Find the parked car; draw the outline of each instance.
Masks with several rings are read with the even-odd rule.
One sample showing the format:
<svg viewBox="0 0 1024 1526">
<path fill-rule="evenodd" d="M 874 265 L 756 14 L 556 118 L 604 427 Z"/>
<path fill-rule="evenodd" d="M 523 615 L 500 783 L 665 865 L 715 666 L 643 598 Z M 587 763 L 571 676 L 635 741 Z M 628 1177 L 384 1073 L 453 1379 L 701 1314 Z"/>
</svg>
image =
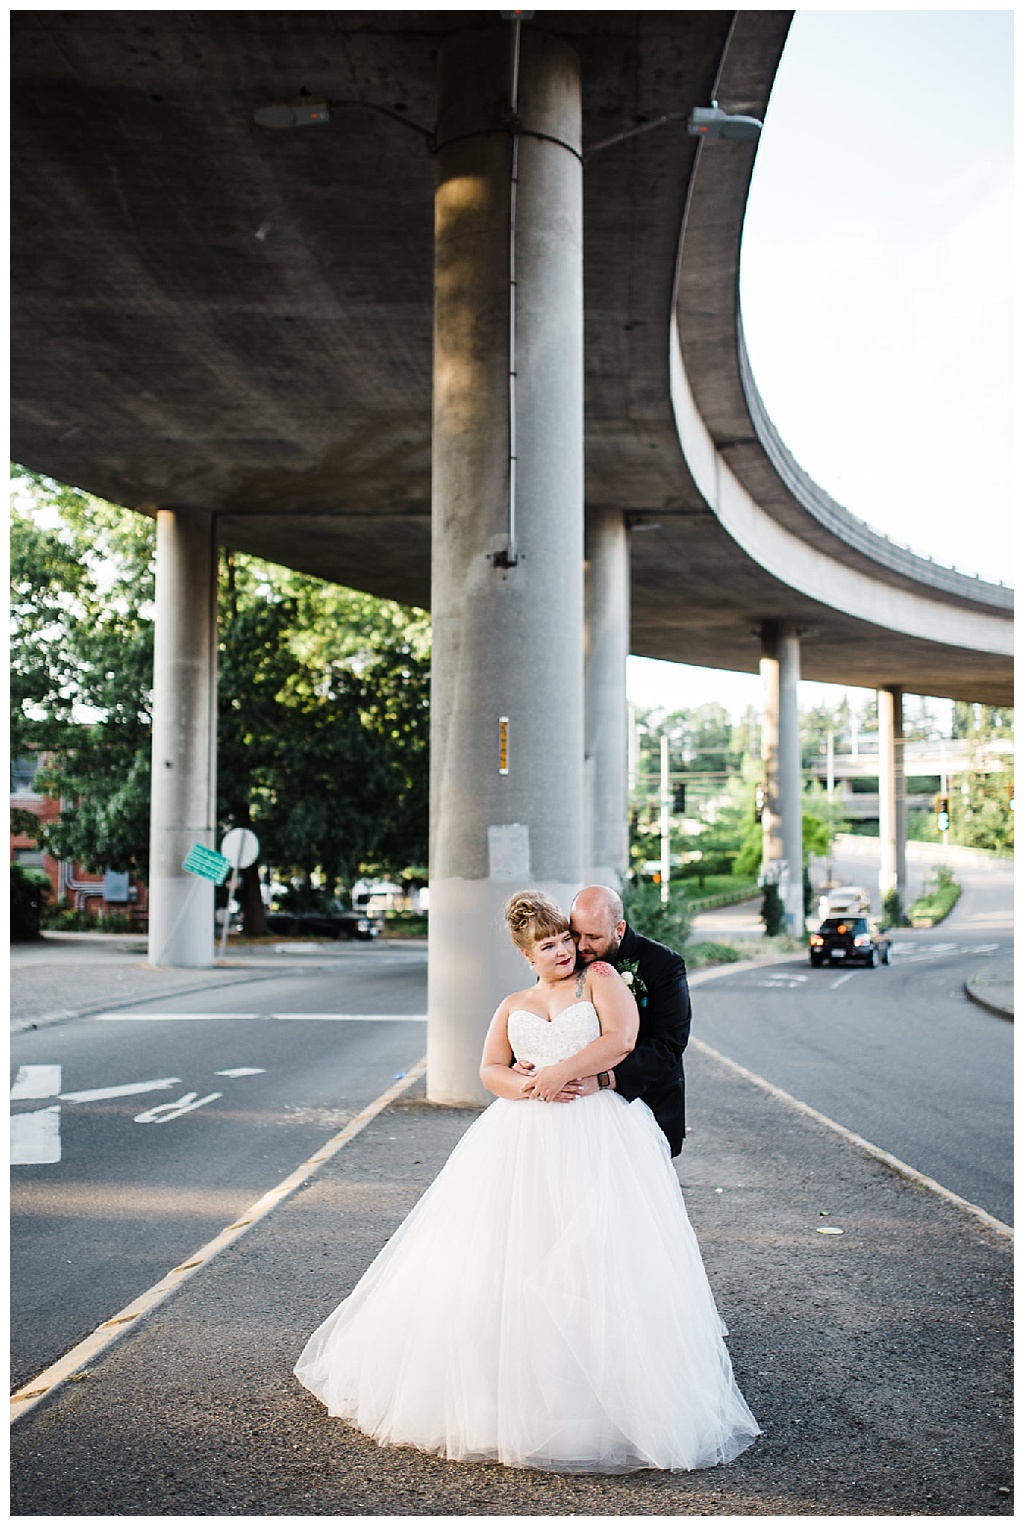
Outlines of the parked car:
<svg viewBox="0 0 1024 1526">
<path fill-rule="evenodd" d="M 817 932 L 810 935 L 810 964 L 815 967 L 841 960 L 847 963 L 861 962 L 870 967 L 890 963 L 891 941 L 878 927 L 864 916 L 854 917 L 827 917 L 821 924 Z"/>
<path fill-rule="evenodd" d="M 323 938 L 373 940 L 383 931 L 383 918 L 363 911 L 337 908 L 324 912 L 271 912 L 266 917 L 268 931 L 278 935 L 316 937 Z"/>
<path fill-rule="evenodd" d="M 843 885 L 835 888 L 828 892 L 826 898 L 826 917 L 845 916 L 856 916 L 866 914 L 870 911 L 870 900 L 868 892 L 864 887 L 853 885 Z"/>
</svg>

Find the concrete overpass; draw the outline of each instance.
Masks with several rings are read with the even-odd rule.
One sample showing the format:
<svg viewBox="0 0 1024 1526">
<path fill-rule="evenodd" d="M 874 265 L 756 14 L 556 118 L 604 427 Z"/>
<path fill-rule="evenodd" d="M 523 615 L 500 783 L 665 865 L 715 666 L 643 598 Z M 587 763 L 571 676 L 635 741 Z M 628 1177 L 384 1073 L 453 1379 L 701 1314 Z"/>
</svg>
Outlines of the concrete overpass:
<svg viewBox="0 0 1024 1526">
<path fill-rule="evenodd" d="M 858 522 L 811 483 L 780 442 L 758 398 L 743 344 L 736 292 L 740 237 L 755 144 L 700 144 L 685 131 L 688 111 L 716 96 L 726 109 L 764 115 L 791 12 L 543 12 L 519 34 L 490 12 L 16 12 L 13 17 L 13 453 L 22 463 L 158 517 L 158 617 L 154 744 L 154 958 L 206 962 L 210 911 L 181 875 L 182 846 L 213 833 L 216 542 L 433 611 L 435 633 L 432 828 L 432 1010 L 457 1014 L 434 1022 L 433 1095 L 467 1096 L 470 1073 L 449 1061 L 520 968 L 494 947 L 494 920 L 509 885 L 530 877 L 565 897 L 587 875 L 611 876 L 625 867 L 625 652 L 766 674 L 766 854 L 796 915 L 799 818 L 798 676 L 880 688 L 885 755 L 887 884 L 899 884 L 901 691 L 1010 704 L 1012 593 L 919 558 Z M 331 121 L 277 133 L 253 121 L 261 105 L 328 102 Z M 561 683 L 553 697 L 538 690 L 557 653 Z M 583 624 L 584 504 L 587 548 L 587 644 Z M 510 293 L 517 337 L 510 361 Z"/>
</svg>

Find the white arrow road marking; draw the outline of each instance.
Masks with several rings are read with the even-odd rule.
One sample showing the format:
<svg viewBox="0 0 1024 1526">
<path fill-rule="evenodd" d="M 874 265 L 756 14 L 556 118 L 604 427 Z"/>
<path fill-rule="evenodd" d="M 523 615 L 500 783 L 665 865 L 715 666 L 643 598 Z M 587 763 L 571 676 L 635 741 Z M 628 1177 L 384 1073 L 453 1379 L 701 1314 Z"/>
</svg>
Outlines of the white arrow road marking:
<svg viewBox="0 0 1024 1526">
<path fill-rule="evenodd" d="M 830 983 L 830 989 L 835 989 L 854 976 L 858 971 L 852 970 L 840 976 L 836 981 Z"/>
<path fill-rule="evenodd" d="M 60 1120 L 61 1109 L 58 1104 L 42 1110 L 14 1115 L 10 1118 L 10 1164 L 15 1165 L 48 1164 L 60 1162 L 61 1157 Z"/>
<path fill-rule="evenodd" d="M 236 1068 L 218 1071 L 214 1074 L 231 1078 L 235 1078 L 252 1075 L 266 1073 L 265 1069 L 246 1067 L 236 1067 Z"/>
<path fill-rule="evenodd" d="M 10 1100 L 37 1099 L 59 1095 L 61 1086 L 61 1066 L 56 1064 L 20 1066 L 10 1092 Z"/>
<path fill-rule="evenodd" d="M 154 1123 L 164 1123 L 181 1116 L 221 1097 L 222 1093 L 216 1092 L 196 1100 L 196 1092 L 189 1092 L 175 1102 L 158 1105 L 136 1116 L 134 1121 L 141 1124 Z"/>
<path fill-rule="evenodd" d="M 61 1100 L 79 1103 L 130 1096 L 157 1090 L 165 1090 L 180 1083 L 181 1078 L 166 1078 L 135 1083 L 130 1083 L 109 1087 L 71 1093 L 61 1094 Z"/>
</svg>

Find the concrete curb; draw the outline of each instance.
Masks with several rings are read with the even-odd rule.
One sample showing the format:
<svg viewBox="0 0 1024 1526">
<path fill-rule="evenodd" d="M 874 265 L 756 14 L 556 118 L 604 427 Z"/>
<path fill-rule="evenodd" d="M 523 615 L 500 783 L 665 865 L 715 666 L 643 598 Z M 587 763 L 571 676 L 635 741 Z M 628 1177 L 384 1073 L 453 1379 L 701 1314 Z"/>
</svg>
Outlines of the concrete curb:
<svg viewBox="0 0 1024 1526">
<path fill-rule="evenodd" d="M 979 992 L 979 977 L 983 972 L 978 971 L 964 982 L 964 992 L 971 1001 L 993 1014 L 1011 1022 L 1015 1021 L 1012 994 L 1009 1004 L 988 998 Z"/>
<path fill-rule="evenodd" d="M 136 994 L 130 998 L 93 1003 L 83 1008 L 53 1012 L 30 1018 L 11 1019 L 9 1031 L 12 1035 L 79 1019 L 110 1010 L 120 1010 L 153 1000 L 153 996 Z M 256 974 L 245 971 L 238 979 L 215 982 L 208 981 L 161 991 L 158 996 L 170 999 L 219 987 L 259 982 L 281 972 L 276 970 Z"/>
</svg>

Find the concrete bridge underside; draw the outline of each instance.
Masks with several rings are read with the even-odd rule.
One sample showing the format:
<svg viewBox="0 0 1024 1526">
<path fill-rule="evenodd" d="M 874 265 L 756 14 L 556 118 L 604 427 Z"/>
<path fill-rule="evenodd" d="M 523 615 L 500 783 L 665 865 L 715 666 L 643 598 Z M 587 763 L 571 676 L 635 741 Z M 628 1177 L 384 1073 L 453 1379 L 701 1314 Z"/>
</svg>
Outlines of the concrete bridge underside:
<svg viewBox="0 0 1024 1526">
<path fill-rule="evenodd" d="M 13 15 L 13 454 L 22 462 L 136 509 L 215 513 L 221 543 L 423 608 L 430 605 L 430 474 L 435 162 L 426 137 L 382 113 L 337 104 L 330 124 L 277 133 L 253 124 L 256 106 L 298 98 L 369 102 L 432 132 L 437 118 L 437 48 L 449 34 L 494 25 L 493 12 L 18 12 Z M 587 156 L 583 175 L 587 513 L 610 508 L 646 531 L 632 536 L 632 651 L 643 656 L 756 672 L 762 620 L 793 620 L 802 631 L 801 674 L 810 678 L 1009 703 L 1011 678 L 1006 631 L 1011 593 L 913 557 L 833 504 L 799 471 L 763 415 L 746 364 L 736 310 L 739 239 L 755 144 L 697 145 L 682 117 L 716 93 L 727 108 L 764 113 L 791 12 L 549 12 L 534 25 L 570 44 L 581 56 L 583 149 L 671 112 L 680 118 Z M 681 449 L 678 384 L 682 373 L 715 456 L 762 510 L 747 540 Z M 833 566 L 854 586 L 830 598 L 820 574 Z M 894 601 L 904 598 L 907 618 L 893 631 Z M 799 569 L 813 549 L 825 560 Z"/>
</svg>

